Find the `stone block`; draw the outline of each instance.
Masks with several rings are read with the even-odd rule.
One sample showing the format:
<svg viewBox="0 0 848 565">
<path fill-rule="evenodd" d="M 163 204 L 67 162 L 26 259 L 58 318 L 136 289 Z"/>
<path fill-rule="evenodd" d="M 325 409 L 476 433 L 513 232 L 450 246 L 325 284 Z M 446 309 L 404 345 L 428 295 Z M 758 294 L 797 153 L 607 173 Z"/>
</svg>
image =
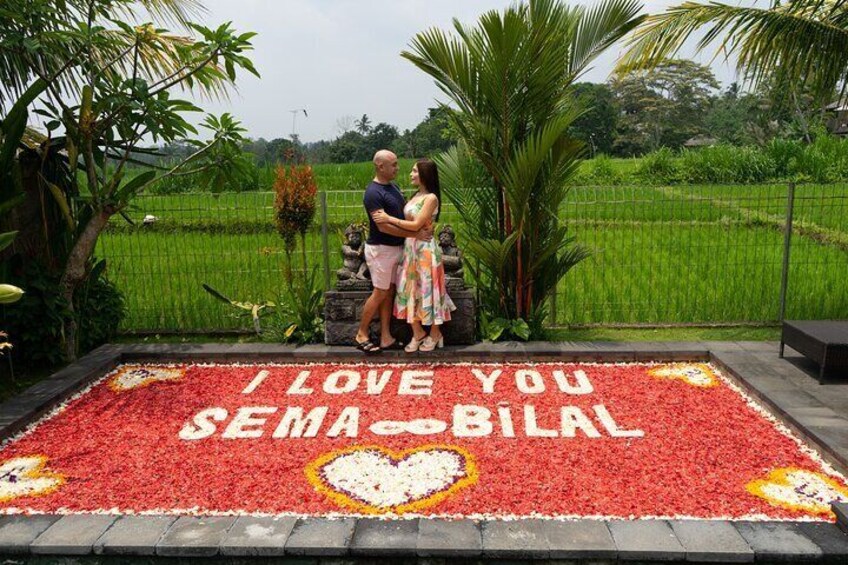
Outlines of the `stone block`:
<svg viewBox="0 0 848 565">
<path fill-rule="evenodd" d="M 279 362 L 291 362 L 293 357 L 294 352 L 297 346 L 293 344 L 253 343 L 240 343 L 233 344 L 226 356 L 227 361 L 234 361 L 246 363 Z"/>
<path fill-rule="evenodd" d="M 354 321 L 333 321 L 327 320 L 325 323 L 325 339 L 324 343 L 328 345 L 332 345 L 353 346 L 355 336 L 358 330 L 359 323 Z"/>
<path fill-rule="evenodd" d="M 755 553 L 755 560 L 760 561 L 784 561 L 819 560 L 822 555 L 822 550 L 798 529 L 796 525 L 788 522 L 738 522 L 733 524 Z"/>
<path fill-rule="evenodd" d="M 779 351 L 779 341 L 740 341 L 742 342 L 737 342 L 743 350 L 753 352 L 764 352 L 771 353 L 777 356 Z"/>
<path fill-rule="evenodd" d="M 844 531 L 848 534 L 848 503 L 837 503 L 831 503 L 831 508 L 836 516 L 837 520 L 837 525 Z"/>
<path fill-rule="evenodd" d="M 638 561 L 682 561 L 685 556 L 685 551 L 675 535 L 669 523 L 663 520 L 641 520 L 637 521 L 609 521 L 609 527 L 616 544 L 619 560 Z"/>
<path fill-rule="evenodd" d="M 34 540 L 30 547 L 32 554 L 70 555 L 87 555 L 91 553 L 94 544 L 101 536 L 116 520 L 116 516 L 94 515 L 66 515 L 53 524 Z"/>
<path fill-rule="evenodd" d="M 362 314 L 362 309 L 371 292 L 351 291 L 327 291 L 325 295 L 325 343 L 329 345 L 339 345 L 350 346 L 354 345 L 354 339 Z M 449 293 L 457 308 L 452 314 L 452 320 L 442 327 L 446 345 L 473 344 L 476 336 L 476 300 L 472 290 L 463 290 Z M 392 333 L 403 342 L 407 342 L 411 336 L 410 328 L 404 321 L 392 319 Z M 372 339 L 379 337 L 379 321 L 376 317 L 371 323 L 370 332 Z"/>
<path fill-rule="evenodd" d="M 404 520 L 384 520 L 367 518 L 357 520 L 355 530 L 350 547 L 352 555 L 373 556 L 405 556 L 412 557 L 416 555 L 418 535 L 418 519 Z"/>
<path fill-rule="evenodd" d="M 174 523 L 157 544 L 155 549 L 156 555 L 171 557 L 210 557 L 218 554 L 220 545 L 228 531 L 235 521 L 233 517 L 204 517 L 182 516 Z"/>
<path fill-rule="evenodd" d="M 710 351 L 716 351 L 737 352 L 750 351 L 745 349 L 741 346 L 739 342 L 731 341 L 707 341 L 706 344 Z"/>
<path fill-rule="evenodd" d="M 755 553 L 730 522 L 699 520 L 677 520 L 671 522 L 672 529 L 685 550 L 687 561 L 731 563 L 746 563 L 754 561 Z"/>
<path fill-rule="evenodd" d="M 172 516 L 121 516 L 95 543 L 93 547 L 94 554 L 151 556 L 155 554 L 155 546 L 177 518 Z"/>
<path fill-rule="evenodd" d="M 220 545 L 220 551 L 223 556 L 244 557 L 251 557 L 255 556 L 270 557 L 283 555 L 286 542 L 298 518 L 292 517 L 244 517 L 238 518 Z"/>
<path fill-rule="evenodd" d="M 297 522 L 288 538 L 285 548 L 286 553 L 290 555 L 300 555 L 324 557 L 340 556 L 347 555 L 354 531 L 356 520 L 348 518 L 335 520 L 320 518 L 303 518 Z"/>
<path fill-rule="evenodd" d="M 7 516 L 0 516 L 0 555 L 9 555 L 26 554 L 30 552 L 30 544 L 47 529 L 60 519 L 60 516 L 50 515 L 35 515 L 31 516 L 21 515 L 11 515 Z"/>
<path fill-rule="evenodd" d="M 543 559 L 548 557 L 549 553 L 547 535 L 547 528 L 544 520 L 522 519 L 513 521 L 490 521 L 482 524 L 483 557 L 506 559 Z"/>
<path fill-rule="evenodd" d="M 419 520 L 417 548 L 417 554 L 422 557 L 448 557 L 465 558 L 479 556 L 482 552 L 482 537 L 480 527 L 477 522 L 465 519 L 458 520 L 427 519 L 423 518 Z"/>
<path fill-rule="evenodd" d="M 357 305 L 353 300 L 334 300 L 325 302 L 324 314 L 326 320 L 333 321 L 350 321 L 356 319 Z"/>
<path fill-rule="evenodd" d="M 820 548 L 822 552 L 822 558 L 820 563 L 830 563 L 843 565 L 848 562 L 848 535 L 837 526 L 829 523 L 811 522 L 797 524 L 798 530 Z"/>
<path fill-rule="evenodd" d="M 582 520 L 570 521 L 548 520 L 546 526 L 550 559 L 597 560 L 612 560 L 616 558 L 618 553 L 617 549 L 606 522 L 593 520 Z"/>
</svg>

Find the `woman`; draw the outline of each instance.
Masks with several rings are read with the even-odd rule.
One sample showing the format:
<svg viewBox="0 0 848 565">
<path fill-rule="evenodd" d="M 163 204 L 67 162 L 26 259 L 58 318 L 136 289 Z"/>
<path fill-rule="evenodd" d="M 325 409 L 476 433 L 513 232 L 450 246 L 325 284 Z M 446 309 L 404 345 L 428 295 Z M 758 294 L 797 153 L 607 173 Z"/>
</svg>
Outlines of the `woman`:
<svg viewBox="0 0 848 565">
<path fill-rule="evenodd" d="M 413 338 L 405 348 L 406 352 L 430 351 L 443 346 L 441 325 L 452 318 L 450 313 L 457 308 L 446 293 L 444 268 L 442 263 L 441 250 L 436 240 L 424 241 L 408 237 L 405 241 L 403 257 L 399 270 L 394 310 L 395 317 L 405 320 L 412 326 Z M 416 162 L 410 175 L 412 185 L 418 187 L 418 191 L 407 203 L 404 209 L 405 219 L 401 220 L 387 214 L 381 210 L 374 213 L 373 217 L 376 224 L 390 224 L 406 230 L 416 231 L 428 224 L 439 220 L 440 188 L 436 164 L 431 160 L 423 159 Z M 429 335 L 424 331 L 423 325 L 432 326 Z"/>
</svg>

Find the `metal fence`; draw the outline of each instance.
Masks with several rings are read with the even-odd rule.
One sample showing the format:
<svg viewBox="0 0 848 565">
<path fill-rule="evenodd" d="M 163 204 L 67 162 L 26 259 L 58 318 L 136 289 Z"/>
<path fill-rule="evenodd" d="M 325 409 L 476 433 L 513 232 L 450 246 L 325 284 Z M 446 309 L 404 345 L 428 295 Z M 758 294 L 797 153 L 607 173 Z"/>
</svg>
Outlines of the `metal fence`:
<svg viewBox="0 0 848 565">
<path fill-rule="evenodd" d="M 550 303 L 552 326 L 619 325 L 773 324 L 783 318 L 848 318 L 848 185 L 802 185 L 775 184 L 750 186 L 574 187 L 559 216 L 579 242 L 594 253 L 564 277 Z M 175 332 L 249 330 L 249 321 L 232 317 L 233 311 L 202 290 L 205 283 L 232 299 L 254 301 L 279 300 L 286 261 L 282 243 L 273 226 L 273 193 L 263 193 L 190 194 L 139 197 L 134 211 L 135 227 L 116 218 L 101 239 L 97 253 L 108 260 L 109 276 L 125 294 L 129 313 L 122 329 L 129 331 Z M 341 262 L 342 231 L 349 222 L 366 220 L 359 191 L 322 192 L 314 226 L 291 260 L 296 269 L 303 264 L 322 270 L 322 279 L 332 284 Z M 443 204 L 442 223 L 454 223 L 462 249 L 462 227 L 451 204 Z M 143 224 L 143 216 L 155 216 L 153 223 Z"/>
</svg>

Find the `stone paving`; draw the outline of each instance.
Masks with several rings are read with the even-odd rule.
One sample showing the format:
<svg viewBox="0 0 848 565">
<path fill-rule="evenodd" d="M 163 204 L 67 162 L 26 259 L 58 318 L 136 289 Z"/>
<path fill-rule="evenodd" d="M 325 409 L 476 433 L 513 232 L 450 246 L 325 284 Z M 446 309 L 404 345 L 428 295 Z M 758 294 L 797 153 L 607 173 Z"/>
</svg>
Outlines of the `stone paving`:
<svg viewBox="0 0 848 565">
<path fill-rule="evenodd" d="M 399 562 L 446 563 L 463 560 L 510 563 L 544 560 L 552 562 L 787 562 L 848 563 L 848 505 L 834 505 L 838 523 L 736 522 L 686 520 L 600 521 L 495 520 L 489 521 L 422 519 L 405 520 L 296 518 L 67 515 L 63 516 L 0 516 L 0 563 L 115 563 L 200 558 L 230 563 L 254 560 L 311 563 Z M 848 468 L 848 379 L 816 382 L 816 367 L 788 349 L 786 359 L 777 358 L 777 342 L 682 342 L 634 343 L 598 342 L 476 344 L 440 350 L 434 354 L 453 361 L 466 360 L 654 361 L 710 361 L 722 368 L 741 386 L 819 450 L 827 460 L 844 474 Z M 129 361 L 230 362 L 270 362 L 360 360 L 362 355 L 352 348 L 319 346 L 292 347 L 262 344 L 206 345 L 106 345 L 0 406 L 0 439 L 10 436 L 119 363 Z M 372 361 L 410 360 L 409 356 L 386 354 Z"/>
</svg>

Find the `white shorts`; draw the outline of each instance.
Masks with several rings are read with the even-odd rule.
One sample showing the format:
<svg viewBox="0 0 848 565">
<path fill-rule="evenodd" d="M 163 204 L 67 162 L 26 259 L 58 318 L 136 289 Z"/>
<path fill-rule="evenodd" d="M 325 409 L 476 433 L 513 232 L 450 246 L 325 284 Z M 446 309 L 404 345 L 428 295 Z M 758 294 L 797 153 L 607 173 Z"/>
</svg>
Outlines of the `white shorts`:
<svg viewBox="0 0 848 565">
<path fill-rule="evenodd" d="M 390 286 L 396 284 L 397 269 L 402 258 L 403 254 L 403 246 L 375 245 L 365 244 L 365 259 L 369 269 L 373 286 L 377 289 L 384 290 L 388 290 Z"/>
</svg>

